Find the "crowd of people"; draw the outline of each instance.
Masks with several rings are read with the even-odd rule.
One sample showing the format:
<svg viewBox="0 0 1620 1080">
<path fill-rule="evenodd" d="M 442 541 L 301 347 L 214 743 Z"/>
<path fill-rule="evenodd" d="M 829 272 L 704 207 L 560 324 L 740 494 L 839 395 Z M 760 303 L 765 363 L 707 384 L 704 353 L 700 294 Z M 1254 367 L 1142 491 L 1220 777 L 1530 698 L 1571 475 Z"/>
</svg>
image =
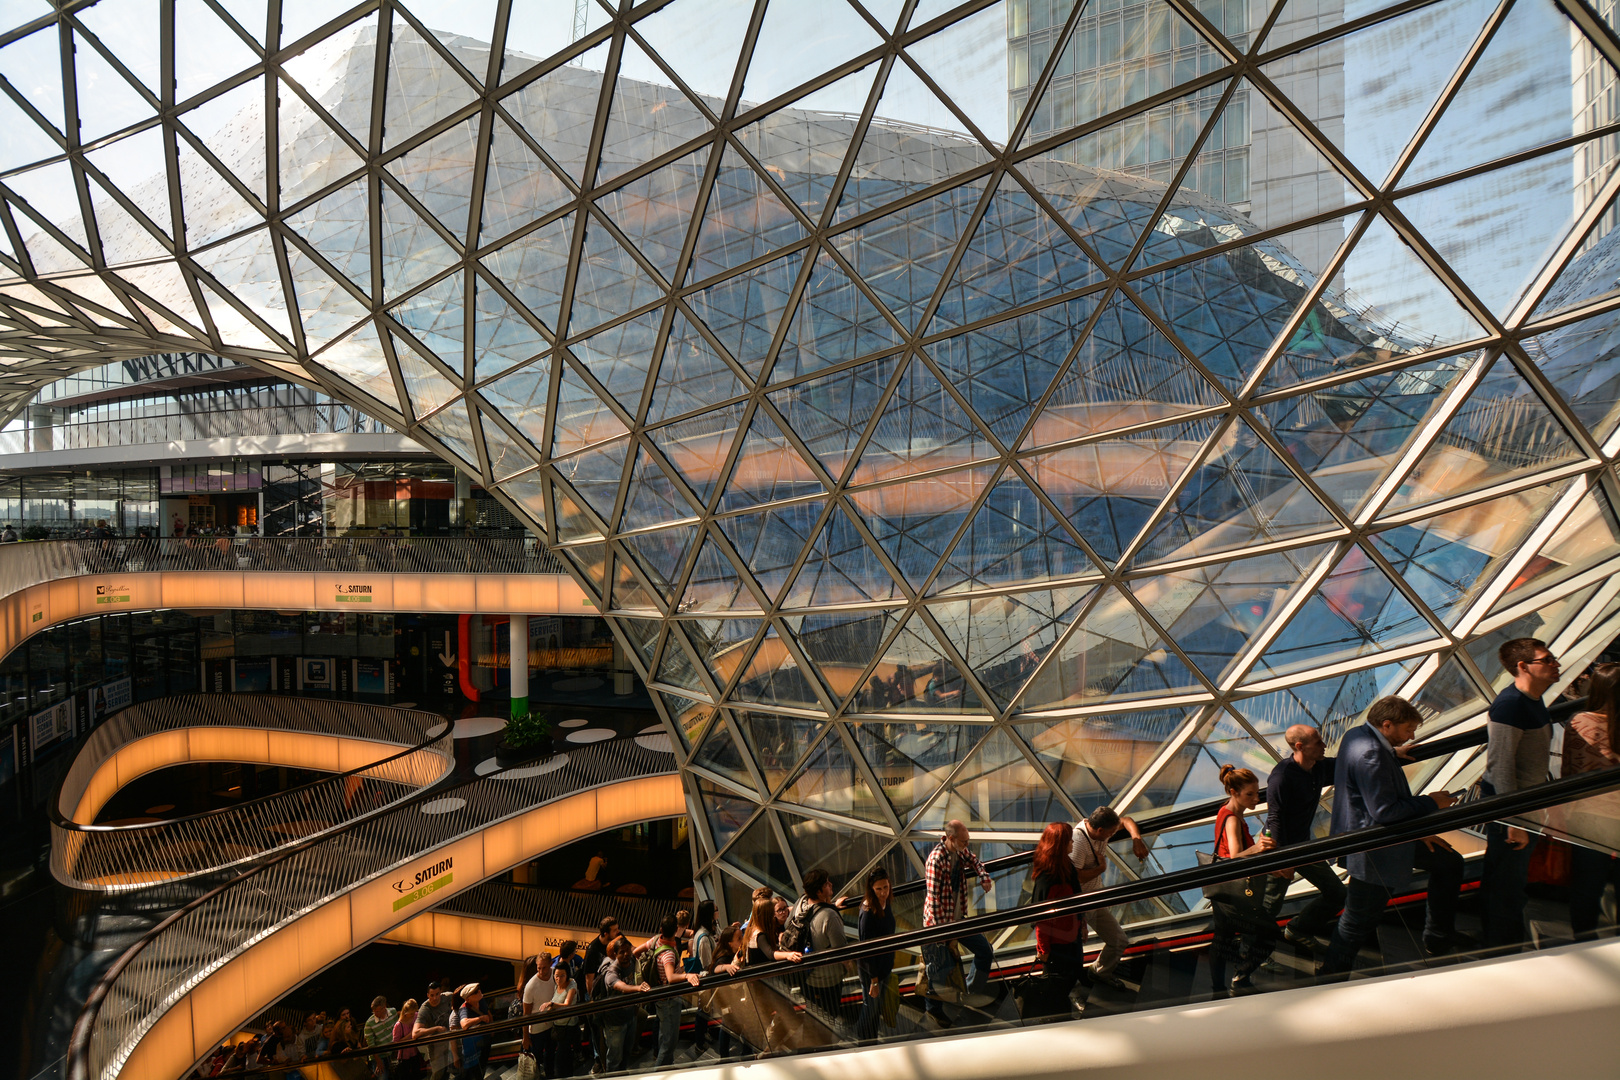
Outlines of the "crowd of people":
<svg viewBox="0 0 1620 1080">
<path fill-rule="evenodd" d="M 508 1017 L 530 1017 L 519 1034 L 532 1076 L 554 1078 L 619 1071 L 645 1063 L 659 1069 L 676 1063 L 687 994 L 652 1001 L 650 1045 L 643 1049 L 643 1012 L 635 997 L 659 987 L 682 984 L 698 994 L 689 1058 L 782 1049 L 770 1000 L 754 996 L 755 1024 L 740 1023 L 720 992 L 700 993 L 704 977 L 777 962 L 796 963 L 847 944 L 846 907 L 858 906 L 857 941 L 877 940 L 897 932 L 889 873 L 879 866 L 867 872 L 859 898 L 839 897 L 827 870 L 810 869 L 796 902 L 765 887 L 754 891 L 747 920 L 720 926 L 711 899 L 664 919 L 658 933 L 636 944 L 612 917 L 603 919 L 596 936 L 529 959 Z M 1320 976 L 1344 978 L 1375 933 L 1390 897 L 1408 889 L 1415 869 L 1428 873 L 1422 948 L 1431 957 L 1479 944 L 1455 928 L 1464 859 L 1442 836 L 1348 855 L 1348 884 L 1323 861 L 1209 887 L 1213 928 L 1208 967 L 1214 996 L 1248 994 L 1279 940 L 1321 958 Z M 1219 777 L 1227 798 L 1215 814 L 1212 861 L 1241 859 L 1307 842 L 1325 790 L 1332 787 L 1332 834 L 1418 819 L 1454 804 L 1457 796 L 1443 791 L 1414 796 L 1402 765 L 1422 717 L 1408 700 L 1390 695 L 1375 702 L 1330 758 L 1320 729 L 1297 723 L 1284 733 L 1290 751 L 1265 780 L 1266 819 L 1258 838 L 1247 820 L 1261 801 L 1261 781 L 1252 770 L 1225 764 Z M 484 1077 L 491 1037 L 478 1029 L 494 1021 L 479 984 L 429 984 L 423 1000 L 406 1000 L 396 1012 L 379 996 L 364 1021 L 311 1013 L 297 1033 L 278 1023 L 261 1041 L 221 1050 L 207 1074 L 320 1060 L 351 1050 L 453 1033 L 460 1037 L 352 1060 L 350 1074 L 404 1080 Z M 1490 706 L 1485 792 L 1511 791 L 1547 779 L 1552 721 L 1541 699 L 1558 678 L 1559 663 L 1542 641 L 1526 638 L 1503 643 L 1499 659 L 1513 680 Z M 1138 860 L 1149 855 L 1138 823 L 1103 805 L 1077 823 L 1053 822 L 1040 835 L 1029 870 L 1032 902 L 1054 901 L 1101 888 L 1116 837 L 1128 837 Z M 895 1024 L 900 994 L 891 951 L 850 963 L 813 965 L 792 983 L 818 1021 L 842 1037 L 870 1039 Z M 1035 925 L 1036 958 L 1056 1012 L 1064 1012 L 1075 981 L 1125 986 L 1116 971 L 1129 940 L 1114 911 L 1098 909 L 1040 920 Z M 993 1010 L 1007 990 L 991 982 L 994 950 L 983 934 L 924 945 L 916 990 L 934 1027 L 953 1026 L 946 1004 Z M 1494 823 L 1489 827 L 1481 893 L 1486 946 L 1509 946 L 1523 939 L 1529 835 L 1515 826 Z M 945 926 L 968 917 L 971 889 L 993 887 L 964 823 L 952 820 L 926 858 L 922 925 Z M 1620 664 L 1599 664 L 1586 678 L 1587 709 L 1568 721 L 1563 740 L 1563 775 L 1619 765 Z M 1620 861 L 1577 847 L 1570 894 L 1570 922 L 1578 938 L 1595 934 L 1604 887 L 1620 880 Z M 1289 884 L 1298 876 L 1315 886 L 1310 901 L 1278 929 Z M 548 1014 L 587 1001 L 615 1006 L 589 1015 L 548 1019 Z M 1087 923 L 1103 944 L 1093 961 L 1083 961 Z M 858 975 L 859 1009 L 845 1009 L 845 980 Z M 605 858 L 597 853 L 593 880 L 605 877 Z"/>
</svg>

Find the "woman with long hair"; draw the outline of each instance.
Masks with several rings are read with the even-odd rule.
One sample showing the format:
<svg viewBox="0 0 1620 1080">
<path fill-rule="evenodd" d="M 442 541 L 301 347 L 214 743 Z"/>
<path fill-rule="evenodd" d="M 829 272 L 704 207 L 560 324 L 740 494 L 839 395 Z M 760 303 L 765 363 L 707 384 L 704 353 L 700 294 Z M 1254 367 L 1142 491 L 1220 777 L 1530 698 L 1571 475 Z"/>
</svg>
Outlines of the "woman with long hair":
<svg viewBox="0 0 1620 1080">
<path fill-rule="evenodd" d="M 1620 732 L 1616 729 L 1620 714 L 1620 664 L 1604 663 L 1593 668 L 1587 687 L 1587 709 L 1567 720 L 1563 745 L 1561 776 L 1615 767 L 1620 761 Z M 1609 854 L 1572 844 L 1569 896 L 1569 920 L 1577 941 L 1596 937 L 1604 888 L 1612 880 L 1620 891 L 1620 861 Z"/>
<path fill-rule="evenodd" d="M 887 870 L 880 866 L 872 869 L 866 877 L 865 892 L 858 916 L 858 941 L 866 941 L 893 935 L 896 929 L 896 920 L 891 907 L 892 887 Z M 894 953 L 889 952 L 859 960 L 858 965 L 863 1002 L 856 1026 L 857 1039 L 868 1040 L 876 1037 L 879 1018 L 882 1014 L 882 997 L 893 968 Z"/>
<path fill-rule="evenodd" d="M 716 903 L 711 899 L 704 899 L 698 903 L 695 919 L 695 930 L 691 939 L 689 954 L 684 963 L 684 969 L 687 973 L 701 975 L 712 971 L 717 942 Z M 701 1007 L 703 997 L 699 995 L 698 1000 L 700 1004 L 694 1022 L 692 1042 L 692 1058 L 697 1058 L 706 1050 L 711 1019 Z"/>
<path fill-rule="evenodd" d="M 1251 976 L 1271 954 L 1274 927 L 1265 925 L 1263 905 L 1244 907 L 1227 900 L 1213 899 L 1212 939 L 1210 947 L 1210 974 L 1215 998 L 1255 992 Z M 1218 810 L 1215 825 L 1215 856 L 1217 861 L 1254 855 L 1270 850 L 1276 845 L 1271 837 L 1263 836 L 1257 843 L 1252 837 L 1244 816 L 1258 805 L 1260 794 L 1258 779 L 1252 771 L 1228 764 L 1221 766 L 1219 776 L 1229 800 Z M 1228 962 L 1235 964 L 1236 972 L 1229 985 L 1226 980 Z"/>
<path fill-rule="evenodd" d="M 746 963 L 750 965 L 764 964 L 777 961 L 802 962 L 804 954 L 795 951 L 778 949 L 778 939 L 781 927 L 777 923 L 775 898 L 761 897 L 755 900 L 750 918 L 748 934 L 745 940 Z"/>
<path fill-rule="evenodd" d="M 1048 823 L 1037 844 L 1031 862 L 1032 904 L 1062 899 L 1076 894 L 1079 888 L 1078 872 L 1070 855 L 1073 843 L 1073 826 L 1066 821 Z M 1035 930 L 1037 958 L 1046 973 L 1076 979 L 1082 962 L 1083 919 L 1077 912 L 1036 922 Z"/>
</svg>

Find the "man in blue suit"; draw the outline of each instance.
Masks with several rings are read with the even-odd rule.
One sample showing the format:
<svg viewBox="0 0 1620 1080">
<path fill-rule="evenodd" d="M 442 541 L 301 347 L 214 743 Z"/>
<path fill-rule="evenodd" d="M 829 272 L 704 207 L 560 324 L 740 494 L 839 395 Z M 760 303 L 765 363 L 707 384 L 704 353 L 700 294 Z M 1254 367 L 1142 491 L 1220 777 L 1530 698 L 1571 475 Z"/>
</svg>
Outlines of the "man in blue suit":
<svg viewBox="0 0 1620 1080">
<path fill-rule="evenodd" d="M 1374 937 L 1388 899 L 1410 886 L 1414 867 L 1429 872 L 1429 886 L 1423 944 L 1428 955 L 1442 955 L 1453 947 L 1455 916 L 1463 873 L 1462 857 L 1438 836 L 1347 856 L 1345 864 L 1351 873 L 1346 901 L 1321 971 L 1325 976 L 1349 973 L 1361 946 Z M 1422 718 L 1415 708 L 1403 698 L 1389 696 L 1376 701 L 1368 711 L 1366 723 L 1347 732 L 1340 745 L 1335 766 L 1331 832 L 1335 835 L 1379 825 L 1391 825 L 1453 806 L 1454 799 L 1444 791 L 1425 796 L 1413 796 L 1395 749 L 1411 741 Z"/>
</svg>

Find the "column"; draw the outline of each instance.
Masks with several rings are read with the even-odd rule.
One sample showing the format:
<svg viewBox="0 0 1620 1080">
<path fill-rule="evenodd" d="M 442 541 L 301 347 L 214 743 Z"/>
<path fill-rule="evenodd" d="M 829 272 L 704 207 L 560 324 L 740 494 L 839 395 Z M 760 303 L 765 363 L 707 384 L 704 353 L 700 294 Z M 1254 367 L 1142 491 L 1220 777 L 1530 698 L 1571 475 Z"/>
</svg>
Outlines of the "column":
<svg viewBox="0 0 1620 1080">
<path fill-rule="evenodd" d="M 528 614 L 514 614 L 509 617 L 510 716 L 515 719 L 527 715 L 529 710 L 528 656 Z"/>
</svg>

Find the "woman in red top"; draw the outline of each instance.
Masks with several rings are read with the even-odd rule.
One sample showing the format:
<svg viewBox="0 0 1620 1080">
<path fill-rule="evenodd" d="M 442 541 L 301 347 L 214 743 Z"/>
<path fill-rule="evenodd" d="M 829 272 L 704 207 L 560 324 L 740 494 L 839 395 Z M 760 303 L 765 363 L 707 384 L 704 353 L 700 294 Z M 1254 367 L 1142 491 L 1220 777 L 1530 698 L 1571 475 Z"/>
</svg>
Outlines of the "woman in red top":
<svg viewBox="0 0 1620 1080">
<path fill-rule="evenodd" d="M 1032 903 L 1039 903 L 1062 899 L 1074 895 L 1078 889 L 1078 873 L 1070 857 L 1073 829 L 1068 822 L 1053 822 L 1046 827 L 1036 847 L 1032 862 Z M 1063 976 L 1071 980 L 1077 978 L 1082 959 L 1083 918 L 1077 913 L 1036 922 L 1035 930 L 1037 957 L 1046 972 Z"/>
<path fill-rule="evenodd" d="M 1254 992 L 1251 975 L 1269 956 L 1272 947 L 1275 927 L 1265 919 L 1263 907 L 1258 898 L 1251 906 L 1212 898 L 1213 911 L 1210 968 L 1212 987 L 1215 998 Z M 1257 843 L 1252 838 L 1244 815 L 1255 808 L 1260 798 L 1258 779 L 1252 771 L 1227 764 L 1220 768 L 1220 781 L 1229 798 L 1217 813 L 1215 824 L 1215 855 L 1218 860 L 1244 857 L 1271 850 L 1276 844 L 1270 836 L 1263 836 Z M 1228 961 L 1236 966 L 1236 974 L 1229 985 L 1226 981 Z"/>
</svg>

